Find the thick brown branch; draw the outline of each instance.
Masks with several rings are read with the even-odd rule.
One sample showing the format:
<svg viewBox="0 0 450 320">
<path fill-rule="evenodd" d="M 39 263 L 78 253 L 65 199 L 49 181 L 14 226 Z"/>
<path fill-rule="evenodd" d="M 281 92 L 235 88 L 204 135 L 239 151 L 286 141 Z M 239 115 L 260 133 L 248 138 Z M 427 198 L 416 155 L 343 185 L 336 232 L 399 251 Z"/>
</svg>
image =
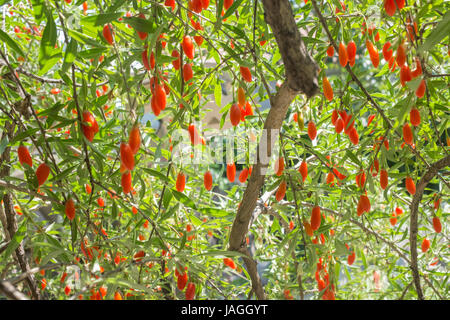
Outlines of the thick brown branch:
<svg viewBox="0 0 450 320">
<path fill-rule="evenodd" d="M 316 63 L 306 50 L 306 46 L 302 40 L 300 33 L 296 24 L 289 0 L 263 0 L 264 12 L 266 21 L 271 27 L 279 48 L 285 68 L 287 84 L 293 91 L 302 91 L 309 97 L 316 95 L 318 91 L 318 83 L 317 81 L 318 67 Z"/>
<path fill-rule="evenodd" d="M 29 300 L 23 293 L 19 291 L 10 283 L 6 281 L 0 281 L 0 293 L 1 293 L 11 300 Z"/>
<path fill-rule="evenodd" d="M 252 216 L 261 189 L 264 183 L 266 169 L 272 153 L 272 147 L 278 136 L 279 131 L 289 106 L 299 92 L 303 92 L 309 97 L 314 96 L 318 91 L 317 77 L 318 67 L 307 51 L 301 37 L 292 12 L 291 6 L 288 0 L 271 1 L 263 0 L 266 21 L 271 25 L 274 34 L 285 66 L 286 74 L 286 80 L 274 97 L 270 99 L 271 107 L 264 124 L 264 133 L 259 143 L 257 162 L 254 167 L 231 230 L 229 241 L 229 250 L 247 253 L 248 258 L 243 258 L 251 278 L 253 290 L 259 299 L 266 299 L 256 268 L 256 263 L 250 256 L 245 243 L 245 237 L 249 229 Z"/>
<path fill-rule="evenodd" d="M 420 279 L 417 260 L 417 244 L 418 222 L 418 207 L 423 195 L 424 190 L 426 186 L 438 172 L 440 170 L 450 165 L 450 155 L 447 155 L 446 157 L 432 164 L 430 168 L 422 177 L 419 181 L 416 186 L 416 192 L 413 197 L 410 207 L 411 211 L 410 220 L 410 244 L 411 264 L 412 274 L 414 279 L 414 283 L 419 299 L 424 299 L 424 298 L 420 283 Z"/>
</svg>

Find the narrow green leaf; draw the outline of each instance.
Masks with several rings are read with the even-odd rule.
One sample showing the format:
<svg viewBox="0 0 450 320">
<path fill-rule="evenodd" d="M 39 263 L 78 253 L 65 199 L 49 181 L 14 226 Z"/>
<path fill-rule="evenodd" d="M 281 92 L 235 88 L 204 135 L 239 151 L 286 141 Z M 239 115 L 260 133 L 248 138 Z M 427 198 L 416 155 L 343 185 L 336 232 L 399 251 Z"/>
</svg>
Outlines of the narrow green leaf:
<svg viewBox="0 0 450 320">
<path fill-rule="evenodd" d="M 73 37 L 70 41 L 68 46 L 67 46 L 64 58 L 64 62 L 62 66 L 61 71 L 63 73 L 65 73 L 75 60 L 77 54 L 77 50 L 78 44 L 77 42 Z"/>
<path fill-rule="evenodd" d="M 20 55 L 20 56 L 25 57 L 25 55 L 20 45 L 16 43 L 13 39 L 9 37 L 9 35 L 2 30 L 0 28 L 0 40 L 1 40 L 7 44 L 10 48 Z"/>
<path fill-rule="evenodd" d="M 84 17 L 81 20 L 81 24 L 91 24 L 95 26 L 102 26 L 123 16 L 124 16 L 124 13 L 120 12 L 114 12 L 112 13 L 103 13 L 96 15 Z"/>
<path fill-rule="evenodd" d="M 16 250 L 24 238 L 26 234 L 26 219 L 24 219 L 21 223 L 18 229 L 11 240 L 7 248 L 3 254 L 3 259 L 1 260 L 6 260 L 11 255 L 14 250 Z"/>
<path fill-rule="evenodd" d="M 240 6 L 243 1 L 244 0 L 235 0 L 232 5 L 227 10 L 222 18 L 222 20 L 226 19 L 227 18 L 233 14 L 236 9 Z"/>
<path fill-rule="evenodd" d="M 434 46 L 449 36 L 450 32 L 450 11 L 447 11 L 442 19 L 438 24 L 428 36 L 423 44 L 419 47 L 418 52 L 422 53 L 425 51 L 429 51 Z"/>
<path fill-rule="evenodd" d="M 175 198 L 179 201 L 184 205 L 195 210 L 197 210 L 197 207 L 192 199 L 186 196 L 185 194 L 173 189 L 171 191 Z"/>
</svg>

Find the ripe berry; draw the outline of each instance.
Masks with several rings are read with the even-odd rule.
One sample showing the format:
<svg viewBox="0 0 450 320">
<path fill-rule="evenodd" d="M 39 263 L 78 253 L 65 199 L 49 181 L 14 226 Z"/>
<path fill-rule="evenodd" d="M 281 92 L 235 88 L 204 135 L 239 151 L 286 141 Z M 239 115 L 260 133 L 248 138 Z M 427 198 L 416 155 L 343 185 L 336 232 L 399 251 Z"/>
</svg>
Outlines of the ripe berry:
<svg viewBox="0 0 450 320">
<path fill-rule="evenodd" d="M 131 173 L 130 171 L 126 171 L 126 172 L 122 174 L 121 181 L 122 191 L 123 189 L 124 194 L 129 194 L 127 193 L 131 192 L 132 186 L 132 178 Z"/>
<path fill-rule="evenodd" d="M 233 126 L 237 126 L 241 120 L 241 110 L 237 104 L 235 103 L 231 106 L 230 111 L 230 120 Z"/>
<path fill-rule="evenodd" d="M 226 173 L 227 171 L 227 178 L 230 182 L 234 182 L 235 178 L 236 171 L 236 167 L 234 162 L 227 164 Z"/>
<path fill-rule="evenodd" d="M 159 115 L 161 111 L 157 105 L 156 102 L 155 95 L 152 95 L 151 100 L 151 108 L 153 112 L 156 115 L 154 116 L 158 116 Z"/>
<path fill-rule="evenodd" d="M 312 237 L 314 233 L 314 231 L 311 227 L 310 223 L 306 221 L 303 221 L 303 224 L 305 228 L 305 232 L 306 232 L 308 236 Z"/>
<path fill-rule="evenodd" d="M 325 75 L 323 78 L 323 91 L 325 98 L 329 101 L 331 101 L 333 98 L 333 90 L 329 81 Z"/>
<path fill-rule="evenodd" d="M 385 0 L 384 5 L 385 10 L 386 12 L 389 16 L 393 16 L 394 15 L 396 10 L 396 6 L 394 0 Z"/>
<path fill-rule="evenodd" d="M 183 38 L 182 47 L 184 52 L 186 56 L 190 59 L 194 59 L 195 48 L 194 47 L 192 40 L 190 36 L 186 36 Z"/>
<path fill-rule="evenodd" d="M 357 175 L 356 176 L 356 184 L 357 186 L 362 188 L 364 186 L 365 180 L 365 173 L 366 172 L 362 171 Z"/>
<path fill-rule="evenodd" d="M 90 111 L 86 110 L 84 110 L 82 116 L 82 121 L 83 119 L 82 128 L 83 133 L 87 140 L 91 141 L 92 142 L 95 135 L 99 130 L 98 124 L 97 123 L 94 117 Z"/>
<path fill-rule="evenodd" d="M 131 150 L 134 155 L 139 151 L 141 140 L 139 128 L 139 127 L 137 124 L 133 126 L 130 132 L 129 138 L 129 142 L 128 143 L 131 149 Z"/>
<path fill-rule="evenodd" d="M 286 191 L 287 185 L 285 181 L 282 181 L 279 186 L 276 193 L 276 199 L 278 202 L 282 200 L 284 198 Z"/>
<path fill-rule="evenodd" d="M 196 145 L 200 144 L 201 140 L 198 132 L 194 124 L 190 124 L 188 128 L 188 130 L 191 142 L 192 145 Z"/>
<path fill-rule="evenodd" d="M 22 166 L 24 166 L 24 164 L 28 164 L 31 168 L 32 166 L 32 159 L 28 150 L 25 146 L 21 145 L 20 145 L 18 149 L 18 155 L 19 161 Z"/>
<path fill-rule="evenodd" d="M 424 96 L 426 89 L 426 84 L 425 79 L 422 79 L 415 93 L 418 98 L 422 98 Z"/>
<path fill-rule="evenodd" d="M 204 10 L 208 9 L 210 1 L 211 0 L 201 0 L 202 6 L 202 7 Z"/>
<path fill-rule="evenodd" d="M 206 171 L 204 175 L 204 185 L 206 190 L 210 191 L 212 187 L 213 182 L 212 175 L 210 171 Z"/>
<path fill-rule="evenodd" d="M 121 162 L 127 170 L 131 171 L 134 169 L 134 165 L 135 165 L 133 152 L 129 144 L 127 143 L 122 142 L 120 148 Z"/>
<path fill-rule="evenodd" d="M 116 291 L 114 295 L 114 300 L 123 300 L 122 295 L 118 292 Z"/>
<path fill-rule="evenodd" d="M 228 10 L 229 6 L 230 8 L 232 4 L 233 4 L 234 0 L 224 0 L 223 6 L 225 10 Z"/>
<path fill-rule="evenodd" d="M 411 177 L 407 177 L 405 180 L 405 185 L 408 192 L 412 195 L 414 195 L 416 191 L 416 187 L 414 182 L 412 178 Z"/>
<path fill-rule="evenodd" d="M 352 65 L 352 61 L 354 62 L 356 55 L 356 49 L 357 51 L 356 45 L 354 41 L 350 41 L 347 45 L 347 53 L 348 59 L 351 65 Z"/>
<path fill-rule="evenodd" d="M 146 70 L 150 70 L 152 69 L 149 62 L 147 50 L 146 48 L 142 53 L 142 62 Z"/>
<path fill-rule="evenodd" d="M 141 40 L 145 40 L 146 39 L 148 34 L 146 33 L 148 32 L 137 31 L 138 35 Z M 141 19 L 144 19 L 145 21 L 145 15 L 142 13 L 141 13 L 137 16 Z"/>
<path fill-rule="evenodd" d="M 193 64 L 187 63 L 183 65 L 183 78 L 185 82 L 187 82 L 191 79 L 193 78 L 193 74 L 192 65 Z"/>
<path fill-rule="evenodd" d="M 342 42 L 340 42 L 339 47 L 339 61 L 342 67 L 344 67 L 347 65 L 348 61 L 347 49 L 344 43 Z"/>
<path fill-rule="evenodd" d="M 335 184 L 333 183 L 334 181 L 335 176 L 334 176 L 333 172 L 329 172 L 327 175 L 326 180 L 326 184 L 331 184 L 332 186 Z"/>
<path fill-rule="evenodd" d="M 397 224 L 397 219 L 395 213 L 393 213 L 391 218 L 390 219 L 390 224 L 393 226 L 395 226 L 396 222 Z"/>
<path fill-rule="evenodd" d="M 336 120 L 335 129 L 336 133 L 341 133 L 344 128 L 344 123 L 342 119 L 340 118 Z"/>
<path fill-rule="evenodd" d="M 231 268 L 232 269 L 236 269 L 236 266 L 233 260 L 234 259 L 228 258 L 224 258 L 223 260 L 225 265 Z"/>
<path fill-rule="evenodd" d="M 396 57 L 396 61 L 398 66 L 401 67 L 405 64 L 406 60 L 406 48 L 403 42 L 402 42 L 397 49 Z"/>
<path fill-rule="evenodd" d="M 403 65 L 400 70 L 400 82 L 403 88 L 406 84 L 406 82 L 411 81 L 412 79 L 412 74 L 410 69 L 408 65 Z"/>
<path fill-rule="evenodd" d="M 241 87 L 239 87 L 238 90 L 238 100 L 239 106 L 243 107 L 244 106 L 245 106 L 246 101 L 245 92 L 243 88 Z"/>
<path fill-rule="evenodd" d="M 248 67 L 240 66 L 240 71 L 241 75 L 246 82 L 252 82 L 252 76 L 249 68 Z"/>
<path fill-rule="evenodd" d="M 390 46 L 391 48 L 391 44 L 389 41 L 385 43 L 382 50 L 383 56 L 385 60 L 385 61 L 389 61 L 391 58 L 393 54 L 393 50 L 391 49 L 389 50 Z"/>
<path fill-rule="evenodd" d="M 348 135 L 351 142 L 355 145 L 357 145 L 359 142 L 359 136 L 355 127 L 352 127 L 349 132 Z"/>
<path fill-rule="evenodd" d="M 247 168 L 244 168 L 241 172 L 239 176 L 239 180 L 241 183 L 245 183 L 245 181 L 246 181 L 248 177 L 249 171 Z"/>
<path fill-rule="evenodd" d="M 308 170 L 306 161 L 303 160 L 299 168 L 299 171 L 302 176 L 302 179 L 304 183 L 306 179 L 308 174 Z"/>
<path fill-rule="evenodd" d="M 171 54 L 171 56 L 176 58 L 178 58 L 174 60 L 173 59 L 172 64 L 175 70 L 179 70 L 181 61 L 179 52 L 175 49 L 174 49 Z"/>
<path fill-rule="evenodd" d="M 334 108 L 332 113 L 331 120 L 331 121 L 334 126 L 336 126 L 336 122 L 339 116 L 338 111 L 335 109 Z"/>
<path fill-rule="evenodd" d="M 155 90 L 155 102 L 157 106 L 160 110 L 164 110 L 166 106 L 166 93 L 163 86 L 157 84 Z"/>
<path fill-rule="evenodd" d="M 384 169 L 383 168 L 380 172 L 380 185 L 383 190 L 385 190 L 388 184 L 388 174 L 386 170 Z"/>
<path fill-rule="evenodd" d="M 284 170 L 285 165 L 283 156 L 282 158 L 281 156 L 275 164 L 275 171 L 277 176 L 281 176 Z"/>
<path fill-rule="evenodd" d="M 179 172 L 177 177 L 176 184 L 176 188 L 178 192 L 183 192 L 185 187 L 185 176 L 183 172 Z"/>
<path fill-rule="evenodd" d="M 70 198 L 66 201 L 65 208 L 65 213 L 67 217 L 69 220 L 73 220 L 75 216 L 75 206 L 74 202 L 72 198 Z"/>
<path fill-rule="evenodd" d="M 358 203 L 357 210 L 357 215 L 360 216 L 365 212 L 369 212 L 371 207 L 370 201 L 368 197 L 365 195 L 361 195 Z"/>
<path fill-rule="evenodd" d="M 320 208 L 319 206 L 315 206 L 314 208 L 313 206 L 311 217 L 311 222 L 310 224 L 313 231 L 317 230 L 320 226 L 321 222 L 321 213 Z"/>
<path fill-rule="evenodd" d="M 103 29 L 103 35 L 106 41 L 111 45 L 113 45 L 113 32 L 112 25 L 110 24 L 106 24 Z"/>
<path fill-rule="evenodd" d="M 413 141 L 413 136 L 412 131 L 408 123 L 405 123 L 404 127 L 403 125 L 403 136 L 404 140 L 408 145 L 412 145 Z"/>
<path fill-rule="evenodd" d="M 177 279 L 177 286 L 180 291 L 184 290 L 185 287 L 188 279 L 187 272 L 184 272 L 182 275 L 180 274 Z"/>
<path fill-rule="evenodd" d="M 328 56 L 331 57 L 334 55 L 334 47 L 331 45 L 330 45 L 327 50 L 327 52 L 326 50 Z"/>
<path fill-rule="evenodd" d="M 317 130 L 314 122 L 311 119 L 308 124 L 308 135 L 312 141 L 313 140 L 316 138 L 317 134 Z"/>
<path fill-rule="evenodd" d="M 412 125 L 415 126 L 419 126 L 421 121 L 420 114 L 419 110 L 416 108 L 412 108 L 410 112 L 410 120 Z"/>
<path fill-rule="evenodd" d="M 172 7 L 172 11 L 176 10 L 175 9 L 176 4 L 175 0 L 165 0 L 165 1 L 164 5 L 168 7 Z"/>
<path fill-rule="evenodd" d="M 422 252 L 425 252 L 423 253 L 427 252 L 430 247 L 430 240 L 429 240 L 425 238 L 424 238 L 421 246 Z"/>
<path fill-rule="evenodd" d="M 185 294 L 185 299 L 188 300 L 193 300 L 193 299 L 195 295 L 195 284 L 191 282 L 187 285 L 187 288 Z"/>
<path fill-rule="evenodd" d="M 442 229 L 442 227 L 440 219 L 436 216 L 435 217 L 434 216 L 432 220 L 434 231 L 435 229 L 436 233 L 440 233 Z"/>
<path fill-rule="evenodd" d="M 349 265 L 352 265 L 354 263 L 356 256 L 356 255 L 354 251 L 348 256 L 347 261 Z"/>
</svg>

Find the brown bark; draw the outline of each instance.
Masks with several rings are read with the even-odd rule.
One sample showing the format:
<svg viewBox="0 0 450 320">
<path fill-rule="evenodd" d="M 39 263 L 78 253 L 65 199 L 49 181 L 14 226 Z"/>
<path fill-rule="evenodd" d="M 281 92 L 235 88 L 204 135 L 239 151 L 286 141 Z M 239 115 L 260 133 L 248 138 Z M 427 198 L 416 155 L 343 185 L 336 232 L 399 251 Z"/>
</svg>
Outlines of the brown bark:
<svg viewBox="0 0 450 320">
<path fill-rule="evenodd" d="M 424 190 L 426 186 L 438 172 L 440 170 L 450 165 L 450 155 L 447 155 L 446 157 L 432 164 L 430 169 L 425 173 L 419 181 L 416 186 L 416 192 L 413 197 L 410 207 L 411 211 L 410 220 L 410 247 L 411 261 L 410 265 L 412 272 L 414 283 L 419 299 L 423 300 L 424 298 L 420 283 L 420 277 L 418 268 L 417 257 L 417 245 L 418 223 L 418 208 L 423 195 Z"/>
<path fill-rule="evenodd" d="M 287 83 L 290 88 L 295 91 L 300 91 L 304 93 L 309 97 L 316 95 L 318 91 L 318 80 L 317 82 L 318 67 L 316 63 L 309 54 L 303 41 L 295 21 L 291 6 L 288 0 L 263 0 L 264 12 L 266 21 L 271 27 L 276 40 L 284 63 Z"/>
<path fill-rule="evenodd" d="M 3 204 L 6 221 L 5 232 L 10 238 L 6 240 L 11 240 L 18 229 L 16 215 L 14 208 L 12 196 L 9 192 L 3 195 Z M 10 152 L 11 154 L 11 147 L 7 146 L 1 156 L 2 163 L 6 164 L 0 170 L 0 178 L 10 176 L 10 168 L 9 164 L 11 159 Z M 20 267 L 23 272 L 27 272 L 30 268 L 28 263 L 22 243 L 20 243 L 16 249 L 15 254 Z M 31 292 L 33 299 L 39 299 L 39 291 L 37 287 L 34 275 L 30 274 L 26 279 L 26 282 Z M 10 141 L 12 140 L 15 126 L 11 123 L 7 122 L 5 125 L 5 133 L 7 134 Z"/>
<path fill-rule="evenodd" d="M 0 281 L 0 293 L 1 293 L 8 298 L 6 299 L 15 300 L 29 300 L 23 293 L 19 291 L 10 283 L 6 281 Z"/>
<path fill-rule="evenodd" d="M 271 26 L 279 48 L 285 67 L 286 79 L 275 96 L 270 101 L 271 107 L 264 124 L 264 132 L 268 134 L 262 137 L 259 141 L 257 163 L 253 166 L 253 170 L 232 227 L 229 240 L 229 250 L 243 252 L 249 257 L 244 260 L 252 281 L 252 287 L 258 299 L 266 299 L 258 273 L 256 269 L 256 263 L 250 256 L 246 247 L 245 238 L 250 226 L 250 222 L 261 189 L 264 183 L 265 173 L 269 163 L 264 159 L 270 159 L 272 152 L 273 142 L 277 140 L 278 133 L 290 105 L 297 95 L 301 92 L 305 93 L 307 97 L 313 97 L 318 91 L 317 77 L 318 68 L 315 62 L 308 53 L 296 25 L 289 0 L 281 0 L 275 1 L 263 0 L 266 21 Z M 261 152 L 265 152 L 264 157 L 261 157 Z"/>
</svg>

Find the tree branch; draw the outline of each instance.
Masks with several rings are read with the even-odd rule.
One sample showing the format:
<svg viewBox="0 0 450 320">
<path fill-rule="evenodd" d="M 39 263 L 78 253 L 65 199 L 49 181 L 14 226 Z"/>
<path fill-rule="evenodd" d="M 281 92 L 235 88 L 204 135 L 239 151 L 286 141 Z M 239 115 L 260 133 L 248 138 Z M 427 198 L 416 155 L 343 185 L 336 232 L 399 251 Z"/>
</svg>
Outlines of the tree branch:
<svg viewBox="0 0 450 320">
<path fill-rule="evenodd" d="M 23 293 L 19 291 L 10 283 L 6 281 L 1 281 L 0 279 L 0 293 L 4 294 L 8 299 L 13 300 L 29 300 Z"/>
<path fill-rule="evenodd" d="M 417 245 L 418 223 L 418 207 L 423 195 L 424 190 L 426 186 L 438 172 L 441 169 L 445 167 L 450 165 L 450 155 L 447 155 L 446 157 L 432 164 L 430 168 L 422 177 L 419 181 L 416 186 L 416 192 L 413 197 L 410 207 L 411 211 L 410 218 L 410 249 L 411 261 L 410 265 L 412 270 L 412 274 L 414 279 L 414 283 L 419 299 L 423 300 L 424 298 L 420 283 L 420 279 L 417 260 Z"/>
<path fill-rule="evenodd" d="M 231 230 L 229 241 L 229 250 L 243 252 L 249 255 L 245 242 L 245 238 L 250 226 L 250 221 L 261 189 L 264 183 L 265 173 L 269 163 L 262 163 L 266 159 L 270 159 L 272 152 L 272 147 L 286 114 L 288 108 L 299 92 L 303 92 L 309 97 L 314 96 L 318 91 L 317 77 L 318 67 L 307 51 L 293 16 L 291 7 L 288 0 L 273 1 L 263 0 L 266 20 L 271 26 L 281 53 L 286 72 L 286 80 L 280 88 L 276 95 L 270 100 L 271 108 L 264 124 L 264 132 L 268 134 L 262 137 L 259 142 L 257 163 L 254 167 Z M 256 262 L 249 256 L 244 259 L 251 278 L 254 291 L 258 299 L 266 299 L 256 268 Z M 262 151 L 266 152 L 266 157 L 262 161 L 261 156 Z"/>
</svg>

